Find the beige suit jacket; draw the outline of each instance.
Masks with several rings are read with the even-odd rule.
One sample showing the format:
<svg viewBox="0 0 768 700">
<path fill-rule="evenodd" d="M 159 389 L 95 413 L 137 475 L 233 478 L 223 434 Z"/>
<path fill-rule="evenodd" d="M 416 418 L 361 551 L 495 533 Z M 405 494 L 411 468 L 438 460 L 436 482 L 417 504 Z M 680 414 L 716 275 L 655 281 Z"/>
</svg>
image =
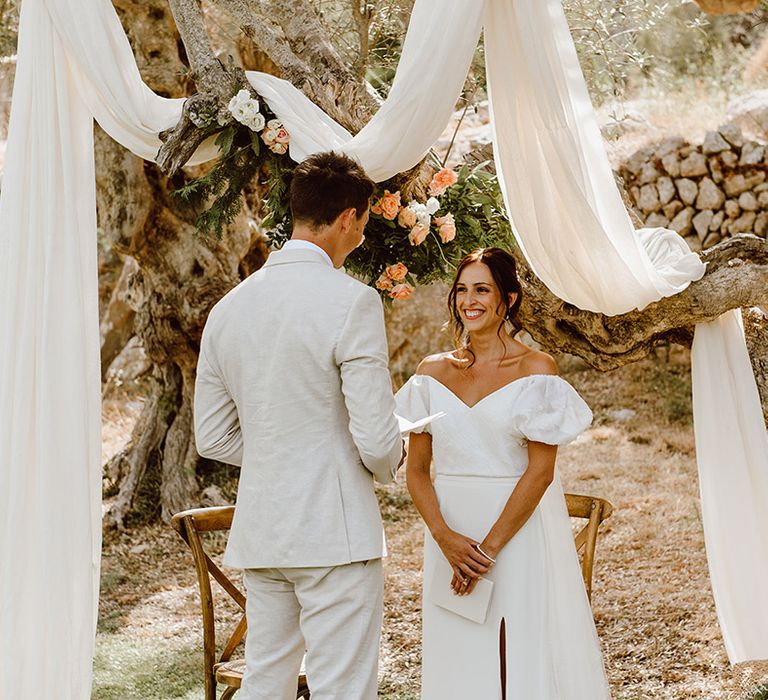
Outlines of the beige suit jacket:
<svg viewBox="0 0 768 700">
<path fill-rule="evenodd" d="M 401 456 L 401 441 L 394 410 L 382 305 L 377 292 L 329 265 L 318 250 L 295 249 L 273 252 L 264 266 L 231 291 L 213 308 L 205 325 L 199 358 L 195 402 L 195 432 L 198 451 L 203 456 L 241 466 L 236 509 L 224 561 L 228 565 L 243 568 L 333 566 L 383 556 L 383 528 L 372 482 L 392 482 Z"/>
</svg>

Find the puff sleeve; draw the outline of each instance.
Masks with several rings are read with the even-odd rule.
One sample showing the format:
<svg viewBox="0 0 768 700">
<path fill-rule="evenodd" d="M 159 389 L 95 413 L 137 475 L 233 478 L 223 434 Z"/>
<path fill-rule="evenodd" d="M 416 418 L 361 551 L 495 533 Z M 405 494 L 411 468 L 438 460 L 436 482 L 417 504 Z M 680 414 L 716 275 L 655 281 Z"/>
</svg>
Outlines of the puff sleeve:
<svg viewBox="0 0 768 700">
<path fill-rule="evenodd" d="M 413 375 L 400 389 L 395 395 L 396 415 L 401 416 L 409 421 L 414 422 L 431 415 L 430 408 L 430 399 L 428 381 L 424 375 Z M 413 430 L 414 433 L 431 433 L 430 424 Z"/>
<path fill-rule="evenodd" d="M 525 379 L 526 383 L 515 403 L 513 422 L 515 431 L 529 441 L 540 442 L 552 445 L 563 445 L 572 441 L 590 425 L 593 417 L 590 408 L 569 383 L 555 375 L 534 375 Z"/>
</svg>

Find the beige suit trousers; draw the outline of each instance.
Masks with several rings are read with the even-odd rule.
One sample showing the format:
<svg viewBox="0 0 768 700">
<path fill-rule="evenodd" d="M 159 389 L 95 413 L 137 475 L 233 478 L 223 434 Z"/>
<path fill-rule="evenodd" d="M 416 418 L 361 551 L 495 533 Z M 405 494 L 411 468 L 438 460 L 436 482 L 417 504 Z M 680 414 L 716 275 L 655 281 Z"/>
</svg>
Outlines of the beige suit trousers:
<svg viewBox="0 0 768 700">
<path fill-rule="evenodd" d="M 305 651 L 307 680 L 313 700 L 375 700 L 377 696 L 377 671 L 383 607 L 383 576 L 381 558 L 331 567 L 309 567 L 272 569 L 247 569 L 244 573 L 247 597 L 246 671 L 240 693 L 242 700 L 295 700 L 297 678 Z"/>
</svg>

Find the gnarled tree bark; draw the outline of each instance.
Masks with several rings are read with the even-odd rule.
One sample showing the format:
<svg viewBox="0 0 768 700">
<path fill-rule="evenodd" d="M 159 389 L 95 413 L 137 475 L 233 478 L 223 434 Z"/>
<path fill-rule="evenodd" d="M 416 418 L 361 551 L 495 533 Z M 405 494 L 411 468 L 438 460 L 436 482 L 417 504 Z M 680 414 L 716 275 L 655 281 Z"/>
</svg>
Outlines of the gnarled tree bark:
<svg viewBox="0 0 768 700">
<path fill-rule="evenodd" d="M 249 226 L 245 213 L 218 241 L 198 238 L 193 222 L 195 213 L 183 210 L 168 192 L 176 187 L 156 167 L 130 154 L 99 130 L 96 139 L 98 220 L 115 250 L 136 260 L 140 269 L 131 276 L 127 300 L 135 311 L 134 329 L 153 365 L 149 395 L 127 446 L 105 466 L 106 495 L 115 497 L 104 519 L 108 525 L 123 526 L 149 473 L 159 485 L 153 498 L 164 518 L 190 505 L 197 492 L 196 470 L 199 460 L 194 446 L 192 416 L 195 367 L 202 328 L 212 305 L 265 258 L 264 240 Z M 164 0 L 153 0 L 139 4 L 123 0 L 118 5 L 145 78 L 153 88 L 169 96 L 183 96 L 188 89 L 178 38 Z M 154 63 L 159 51 L 164 72 Z M 148 45 L 153 47 L 148 57 L 141 49 Z M 152 63 L 152 70 L 146 70 L 145 57 Z M 258 207 L 258 198 L 251 197 L 251 204 Z"/>
<path fill-rule="evenodd" d="M 533 273 L 519 251 L 515 253 L 525 292 L 519 318 L 525 329 L 540 343 L 551 350 L 577 355 L 597 369 L 610 370 L 643 358 L 658 344 L 670 341 L 690 345 L 695 324 L 713 320 L 730 309 L 763 305 L 768 305 L 768 246 L 764 239 L 746 234 L 725 240 L 704 252 L 701 257 L 708 265 L 706 275 L 682 292 L 649 305 L 645 309 L 616 316 L 610 316 L 581 310 L 554 296 Z"/>
</svg>

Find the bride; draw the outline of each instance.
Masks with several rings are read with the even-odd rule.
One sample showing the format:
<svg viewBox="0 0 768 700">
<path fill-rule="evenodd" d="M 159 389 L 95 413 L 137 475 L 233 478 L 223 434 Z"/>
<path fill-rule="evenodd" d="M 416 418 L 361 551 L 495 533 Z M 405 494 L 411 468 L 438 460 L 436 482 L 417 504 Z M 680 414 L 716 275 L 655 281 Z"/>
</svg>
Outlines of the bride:
<svg viewBox="0 0 768 700">
<path fill-rule="evenodd" d="M 460 263 L 448 299 L 457 350 L 427 357 L 397 395 L 398 413 L 414 421 L 442 411 L 447 415 L 409 436 L 407 486 L 425 523 L 423 614 L 422 700 L 494 699 L 527 700 L 601 700 L 610 697 L 593 619 L 579 568 L 563 494 L 555 469 L 557 446 L 571 441 L 591 423 L 591 411 L 570 385 L 558 376 L 554 359 L 513 339 L 510 334 L 522 296 L 513 256 L 495 247 L 469 253 Z M 458 604 L 472 599 L 476 619 L 468 619 Z M 482 599 L 490 585 L 493 581 L 487 608 Z M 434 484 L 429 474 L 434 461 Z"/>
</svg>

